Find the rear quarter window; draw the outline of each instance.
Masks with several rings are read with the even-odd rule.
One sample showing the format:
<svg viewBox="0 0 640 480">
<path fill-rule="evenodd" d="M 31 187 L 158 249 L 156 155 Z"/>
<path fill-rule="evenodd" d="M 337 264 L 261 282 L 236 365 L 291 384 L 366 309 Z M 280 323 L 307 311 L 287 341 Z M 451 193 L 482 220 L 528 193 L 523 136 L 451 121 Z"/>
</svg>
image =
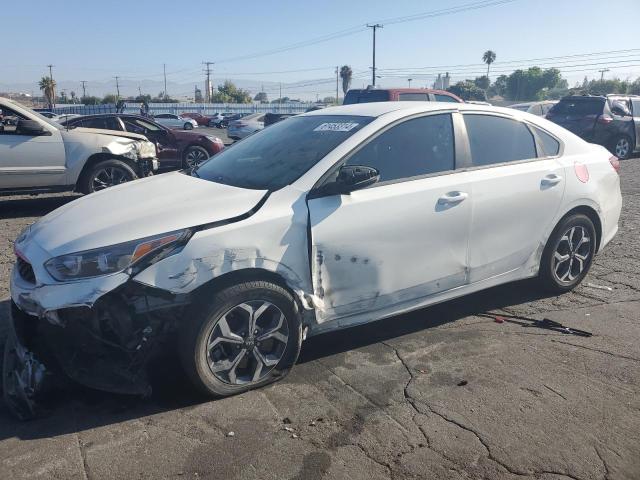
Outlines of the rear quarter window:
<svg viewBox="0 0 640 480">
<path fill-rule="evenodd" d="M 530 126 L 531 129 L 534 130 L 541 144 L 542 151 L 538 151 L 538 157 L 542 157 L 555 156 L 559 154 L 560 148 L 560 144 L 554 137 L 542 130 L 538 128 Z"/>
<path fill-rule="evenodd" d="M 398 100 L 401 101 L 429 101 L 429 97 L 427 93 L 399 93 L 398 96 Z"/>
</svg>

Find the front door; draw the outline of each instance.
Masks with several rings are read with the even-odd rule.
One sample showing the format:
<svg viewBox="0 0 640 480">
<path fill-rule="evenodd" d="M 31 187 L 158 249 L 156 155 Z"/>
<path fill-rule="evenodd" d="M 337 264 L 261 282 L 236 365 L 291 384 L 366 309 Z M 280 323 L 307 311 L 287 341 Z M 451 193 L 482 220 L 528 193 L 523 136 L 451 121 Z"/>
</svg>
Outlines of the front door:
<svg viewBox="0 0 640 480">
<path fill-rule="evenodd" d="M 380 170 L 380 181 L 370 187 L 344 195 L 333 195 L 309 200 L 312 247 L 312 271 L 315 296 L 324 306 L 317 311 L 323 321 L 403 304 L 462 285 L 467 281 L 466 265 L 468 233 L 471 209 L 466 173 L 455 173 L 454 137 L 451 114 L 437 114 L 410 119 L 391 127 L 361 147 L 345 161 L 349 165 L 366 165 Z"/>
<path fill-rule="evenodd" d="M 633 120 L 635 132 L 635 150 L 640 150 L 640 99 L 633 98 L 631 102 L 632 106 Z"/>
<path fill-rule="evenodd" d="M 2 121 L 0 125 L 0 189 L 7 189 L 31 187 L 58 186 L 66 185 L 65 149 L 60 130 L 45 124 L 45 135 L 34 135 L 21 131 L 17 124 L 19 120 L 27 118 L 6 107 L 2 107 Z"/>
</svg>

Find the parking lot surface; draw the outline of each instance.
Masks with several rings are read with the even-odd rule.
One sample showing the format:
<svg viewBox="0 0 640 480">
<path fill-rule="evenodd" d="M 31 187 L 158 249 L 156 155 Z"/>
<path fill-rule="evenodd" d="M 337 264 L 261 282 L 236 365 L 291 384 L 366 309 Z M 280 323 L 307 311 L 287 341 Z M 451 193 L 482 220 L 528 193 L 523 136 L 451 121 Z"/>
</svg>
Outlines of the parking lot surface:
<svg viewBox="0 0 640 480">
<path fill-rule="evenodd" d="M 582 285 L 573 292 L 555 298 L 541 295 L 529 281 L 502 286 L 472 296 L 356 328 L 312 338 L 304 343 L 299 363 L 288 378 L 269 387 L 215 402 L 198 396 L 185 381 L 175 361 L 168 359 L 155 380 L 152 398 L 140 399 L 78 389 L 59 393 L 47 417 L 24 423 L 16 421 L 0 406 L 0 478 L 104 478 L 319 479 L 522 479 L 640 479 L 640 168 L 640 158 L 623 162 L 621 170 L 624 206 L 618 235 L 596 261 Z M 66 196 L 0 198 L 0 299 L 7 298 L 9 272 L 13 262 L 12 241 L 24 226 L 76 197 Z M 548 318 L 593 333 L 593 337 L 581 337 L 539 328 L 530 319 L 507 319 L 500 324 L 482 312 L 504 313 L 535 319 Z M 0 324 L 6 328 L 8 301 L 0 302 Z"/>
</svg>

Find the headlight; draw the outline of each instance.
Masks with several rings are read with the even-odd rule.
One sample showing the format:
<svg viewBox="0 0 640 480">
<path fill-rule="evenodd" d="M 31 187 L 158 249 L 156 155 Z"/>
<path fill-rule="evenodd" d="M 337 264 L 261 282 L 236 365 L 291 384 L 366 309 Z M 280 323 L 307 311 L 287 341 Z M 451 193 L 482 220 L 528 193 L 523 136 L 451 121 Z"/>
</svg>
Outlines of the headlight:
<svg viewBox="0 0 640 480">
<path fill-rule="evenodd" d="M 146 262 L 156 261 L 176 253 L 184 246 L 192 234 L 192 230 L 187 229 L 123 243 L 116 245 L 59 256 L 51 259 L 45 263 L 45 267 L 52 277 L 60 281 L 67 281 L 94 277 L 116 273 L 127 269 L 144 260 Z"/>
<path fill-rule="evenodd" d="M 209 140 L 214 143 L 224 143 L 218 137 L 214 136 L 205 135 L 205 137 Z"/>
<path fill-rule="evenodd" d="M 141 158 L 148 158 L 156 156 L 156 148 L 155 144 L 149 141 L 141 141 L 138 145 L 138 153 Z"/>
</svg>

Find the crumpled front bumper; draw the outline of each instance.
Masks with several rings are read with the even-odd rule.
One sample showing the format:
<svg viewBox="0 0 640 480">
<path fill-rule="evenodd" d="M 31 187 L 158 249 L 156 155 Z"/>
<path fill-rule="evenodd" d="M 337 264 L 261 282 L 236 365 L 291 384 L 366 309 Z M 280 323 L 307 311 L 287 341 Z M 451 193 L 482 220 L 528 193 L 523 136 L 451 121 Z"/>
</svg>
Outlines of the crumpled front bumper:
<svg viewBox="0 0 640 480">
<path fill-rule="evenodd" d="M 158 345 L 172 337 L 169 333 L 174 331 L 183 309 L 189 302 L 189 295 L 177 295 L 132 281 L 129 275 L 124 273 L 67 283 L 31 283 L 22 278 L 16 267 L 11 275 L 11 322 L 13 332 L 6 346 L 11 350 L 11 361 L 3 365 L 3 376 L 8 383 L 4 390 L 5 400 L 11 411 L 20 418 L 29 418 L 37 414 L 47 380 L 51 384 L 57 383 L 53 378 L 63 375 L 83 385 L 100 390 L 124 394 L 147 395 L 151 392 L 146 367 Z M 29 259 L 39 257 L 37 244 L 29 245 Z M 37 262 L 32 263 L 36 278 L 45 277 Z"/>
</svg>

